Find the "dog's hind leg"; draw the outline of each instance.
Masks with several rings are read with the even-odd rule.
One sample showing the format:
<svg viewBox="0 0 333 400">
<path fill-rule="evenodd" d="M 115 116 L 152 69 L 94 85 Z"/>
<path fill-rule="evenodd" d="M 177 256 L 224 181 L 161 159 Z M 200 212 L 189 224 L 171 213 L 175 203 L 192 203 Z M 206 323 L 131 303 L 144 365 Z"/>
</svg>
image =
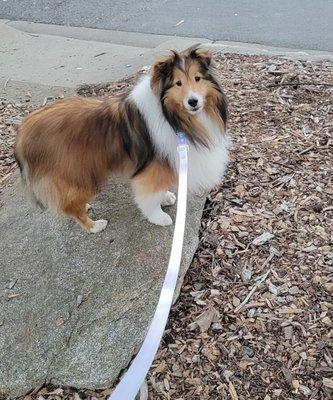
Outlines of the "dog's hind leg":
<svg viewBox="0 0 333 400">
<path fill-rule="evenodd" d="M 103 219 L 94 221 L 87 215 L 86 205 L 91 196 L 88 194 L 79 190 L 71 189 L 67 194 L 66 198 L 62 199 L 62 203 L 60 211 L 64 214 L 72 218 L 82 226 L 87 232 L 92 233 L 97 233 L 102 231 L 106 228 L 108 221 Z"/>
<path fill-rule="evenodd" d="M 85 208 L 85 204 L 79 205 L 70 205 L 66 207 L 63 211 L 64 213 L 78 222 L 87 232 L 92 233 L 97 233 L 102 231 L 106 228 L 108 221 L 103 219 L 94 221 L 87 215 Z"/>
</svg>

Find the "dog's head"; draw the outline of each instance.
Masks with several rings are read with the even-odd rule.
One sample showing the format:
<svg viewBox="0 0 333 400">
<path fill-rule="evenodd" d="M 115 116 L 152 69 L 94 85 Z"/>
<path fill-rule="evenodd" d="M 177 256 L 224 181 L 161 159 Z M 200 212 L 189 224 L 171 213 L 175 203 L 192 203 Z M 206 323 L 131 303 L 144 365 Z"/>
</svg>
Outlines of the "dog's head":
<svg viewBox="0 0 333 400">
<path fill-rule="evenodd" d="M 186 130 L 186 126 L 193 124 L 193 118 L 203 112 L 216 114 L 222 124 L 226 123 L 227 112 L 225 98 L 219 83 L 214 75 L 212 64 L 212 54 L 210 51 L 194 46 L 182 52 L 173 52 L 169 55 L 156 61 L 152 69 L 151 85 L 154 92 L 160 99 L 164 114 L 175 129 Z"/>
</svg>

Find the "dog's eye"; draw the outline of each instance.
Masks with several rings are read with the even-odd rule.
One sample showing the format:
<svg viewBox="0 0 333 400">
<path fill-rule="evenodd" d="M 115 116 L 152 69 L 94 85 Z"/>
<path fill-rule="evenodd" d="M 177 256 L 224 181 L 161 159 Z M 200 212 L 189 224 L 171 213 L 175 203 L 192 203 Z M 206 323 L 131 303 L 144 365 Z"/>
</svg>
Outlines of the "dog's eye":
<svg viewBox="0 0 333 400">
<path fill-rule="evenodd" d="M 196 76 L 195 79 L 196 82 L 200 81 L 201 78 L 198 76 Z"/>
<path fill-rule="evenodd" d="M 177 81 L 176 84 L 177 86 L 181 86 L 182 84 L 182 82 L 181 81 Z"/>
</svg>

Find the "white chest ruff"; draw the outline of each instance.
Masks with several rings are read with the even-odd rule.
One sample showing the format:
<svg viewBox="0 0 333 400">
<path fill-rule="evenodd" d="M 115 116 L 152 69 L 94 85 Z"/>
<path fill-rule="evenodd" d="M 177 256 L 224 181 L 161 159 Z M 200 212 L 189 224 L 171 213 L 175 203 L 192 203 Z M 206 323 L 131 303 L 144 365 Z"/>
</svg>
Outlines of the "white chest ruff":
<svg viewBox="0 0 333 400">
<path fill-rule="evenodd" d="M 225 135 L 221 133 L 220 128 L 214 123 L 203 113 L 199 117 L 203 125 L 209 133 L 211 138 L 211 145 L 207 148 L 200 146 L 195 146 L 189 142 L 188 186 L 189 190 L 196 193 L 209 190 L 220 182 L 228 162 L 228 149 L 230 146 L 230 141 Z M 147 76 L 136 86 L 131 94 L 131 98 L 137 106 L 142 114 L 147 124 L 156 153 L 162 158 L 167 159 L 174 170 L 178 171 L 177 139 L 174 131 L 164 116 L 161 106 L 150 86 L 150 78 Z"/>
</svg>

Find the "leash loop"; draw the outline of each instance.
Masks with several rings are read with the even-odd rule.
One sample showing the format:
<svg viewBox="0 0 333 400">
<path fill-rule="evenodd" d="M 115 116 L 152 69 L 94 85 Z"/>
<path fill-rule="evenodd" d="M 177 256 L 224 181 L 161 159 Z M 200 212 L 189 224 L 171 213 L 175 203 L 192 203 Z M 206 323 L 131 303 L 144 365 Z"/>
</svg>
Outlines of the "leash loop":
<svg viewBox="0 0 333 400">
<path fill-rule="evenodd" d="M 187 197 L 187 180 L 188 158 L 188 147 L 185 133 L 179 132 L 177 136 L 179 159 L 179 171 L 178 190 L 177 211 L 172 246 L 167 270 L 160 294 L 159 300 L 152 320 L 146 336 L 140 349 L 129 368 L 116 387 L 113 393 L 109 396 L 108 400 L 133 400 L 138 392 L 151 366 L 161 341 L 171 308 L 179 271 L 180 267 L 184 235 L 185 228 Z"/>
</svg>

